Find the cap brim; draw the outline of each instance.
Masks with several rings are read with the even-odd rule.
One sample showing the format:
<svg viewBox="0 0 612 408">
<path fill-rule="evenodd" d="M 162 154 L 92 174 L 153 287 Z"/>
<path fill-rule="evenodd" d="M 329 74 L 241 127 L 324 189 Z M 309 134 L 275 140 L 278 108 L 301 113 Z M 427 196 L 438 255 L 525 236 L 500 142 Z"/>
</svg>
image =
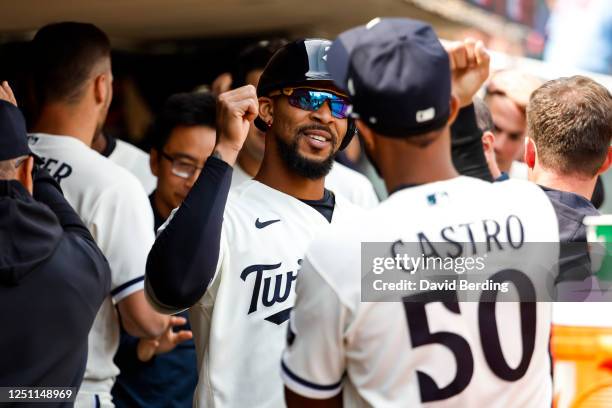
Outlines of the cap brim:
<svg viewBox="0 0 612 408">
<path fill-rule="evenodd" d="M 342 33 L 334 40 L 327 54 L 327 68 L 331 75 L 336 85 L 342 90 L 348 93 L 347 85 L 351 56 L 356 47 L 359 45 L 359 40 L 363 37 L 363 33 L 367 30 L 365 26 L 358 26 Z"/>
</svg>

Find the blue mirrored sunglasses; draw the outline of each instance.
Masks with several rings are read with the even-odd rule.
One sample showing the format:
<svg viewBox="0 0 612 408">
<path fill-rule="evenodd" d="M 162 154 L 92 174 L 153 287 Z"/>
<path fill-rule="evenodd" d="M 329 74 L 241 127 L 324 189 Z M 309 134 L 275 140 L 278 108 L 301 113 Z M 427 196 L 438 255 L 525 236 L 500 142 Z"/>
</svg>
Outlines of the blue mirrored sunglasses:
<svg viewBox="0 0 612 408">
<path fill-rule="evenodd" d="M 308 111 L 316 111 L 320 109 L 326 101 L 329 101 L 329 106 L 332 114 L 335 118 L 342 119 L 348 118 L 350 103 L 345 97 L 337 95 L 331 92 L 307 88 L 283 88 L 282 91 L 271 92 L 270 96 L 283 95 L 287 96 L 290 105 Z"/>
</svg>

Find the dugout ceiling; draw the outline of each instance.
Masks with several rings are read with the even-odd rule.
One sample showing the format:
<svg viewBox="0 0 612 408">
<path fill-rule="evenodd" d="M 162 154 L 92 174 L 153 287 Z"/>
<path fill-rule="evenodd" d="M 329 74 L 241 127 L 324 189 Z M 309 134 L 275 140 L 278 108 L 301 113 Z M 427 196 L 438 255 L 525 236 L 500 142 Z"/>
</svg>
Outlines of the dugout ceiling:
<svg viewBox="0 0 612 408">
<path fill-rule="evenodd" d="M 2 11 L 0 15 L 0 34 L 5 39 L 24 39 L 39 27 L 49 22 L 72 20 L 92 22 L 98 25 L 112 37 L 114 44 L 120 43 L 127 44 L 148 40 L 227 36 L 242 36 L 265 32 L 284 32 L 298 36 L 305 35 L 332 36 L 345 29 L 358 24 L 362 24 L 377 16 L 402 16 L 425 19 L 435 24 L 440 31 L 451 29 L 455 25 L 404 0 L 162 0 L 18 0 L 0 0 Z"/>
</svg>

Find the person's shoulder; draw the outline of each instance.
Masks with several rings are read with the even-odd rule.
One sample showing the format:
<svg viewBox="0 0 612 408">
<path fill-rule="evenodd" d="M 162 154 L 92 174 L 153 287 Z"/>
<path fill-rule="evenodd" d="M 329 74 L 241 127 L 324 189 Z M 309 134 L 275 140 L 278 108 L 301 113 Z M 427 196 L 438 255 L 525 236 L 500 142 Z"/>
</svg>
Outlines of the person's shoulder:
<svg viewBox="0 0 612 408">
<path fill-rule="evenodd" d="M 247 181 L 252 180 L 252 177 L 250 176 L 242 169 L 238 163 L 234 163 L 236 164 L 233 167 L 232 177 L 231 184 L 231 189 L 233 190 L 245 183 Z"/>
<path fill-rule="evenodd" d="M 340 214 L 342 218 L 355 217 L 362 217 L 369 210 L 354 203 L 341 194 L 335 194 L 335 204 L 334 215 Z M 336 215 L 332 218 L 332 222 L 335 222 L 337 219 Z"/>
<path fill-rule="evenodd" d="M 499 195 L 501 200 L 501 197 L 514 196 L 516 200 L 524 199 L 523 195 L 528 195 L 534 197 L 547 198 L 546 194 L 536 183 L 522 179 L 509 179 L 502 182 L 496 182 L 490 183 L 490 188 L 493 194 Z"/>
<path fill-rule="evenodd" d="M 113 162 L 79 140 L 69 136 L 38 134 L 30 134 L 30 145 L 36 153 L 40 152 L 46 160 L 50 158 L 63 161 L 71 167 L 71 172 L 78 172 L 78 178 L 74 180 L 85 187 L 98 191 L 103 191 L 110 188 L 127 191 L 140 184 L 134 175 L 124 168 Z"/>
<path fill-rule="evenodd" d="M 357 183 L 368 186 L 371 184 L 367 177 L 360 173 L 338 162 L 334 162 L 331 170 L 327 176 L 327 178 L 331 178 L 332 181 L 347 181 L 351 183 Z"/>
<path fill-rule="evenodd" d="M 98 295 L 101 299 L 108 295 L 110 291 L 111 271 L 108 263 L 101 251 L 94 241 L 86 239 L 82 235 L 72 232 L 64 232 L 62 237 L 53 255 L 49 260 L 49 266 L 55 268 L 55 279 L 63 279 L 71 284 L 71 286 L 78 287 L 83 291 L 88 292 L 88 296 Z M 66 263 L 72 266 L 70 268 L 65 268 Z"/>
<path fill-rule="evenodd" d="M 149 154 L 137 147 L 123 140 L 117 139 L 116 144 L 115 150 L 111 153 L 110 158 L 113 158 L 113 156 L 127 156 L 132 157 L 135 159 L 144 160 L 148 161 L 149 157 Z"/>
<path fill-rule="evenodd" d="M 141 197 L 148 198 L 139 180 L 130 171 L 106 158 L 96 153 L 95 162 L 98 167 L 98 171 L 93 171 L 91 175 L 91 183 L 97 185 L 102 192 L 107 192 L 112 195 L 123 196 L 122 198 L 128 198 Z M 92 164 L 94 162 L 92 155 Z"/>
<path fill-rule="evenodd" d="M 317 235 L 308 248 L 306 256 L 313 269 L 336 293 L 343 303 L 350 304 L 356 299 L 360 291 L 361 273 L 360 261 L 362 241 L 365 241 L 365 232 L 370 229 L 366 225 L 368 221 L 360 218 L 354 218 L 352 223 L 350 219 L 337 224 L 333 224 Z"/>
</svg>

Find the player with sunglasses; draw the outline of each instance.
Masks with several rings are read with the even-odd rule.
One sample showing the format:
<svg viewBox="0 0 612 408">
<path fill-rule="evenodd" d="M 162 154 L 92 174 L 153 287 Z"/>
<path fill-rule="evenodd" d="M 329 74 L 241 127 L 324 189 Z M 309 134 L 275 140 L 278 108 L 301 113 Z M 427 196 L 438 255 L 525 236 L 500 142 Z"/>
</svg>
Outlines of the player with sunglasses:
<svg viewBox="0 0 612 408">
<path fill-rule="evenodd" d="M 271 59 L 261 77 L 256 91 L 251 84 L 220 94 L 217 104 L 217 142 L 213 154 L 206 162 L 196 182 L 183 203 L 162 229 L 149 256 L 145 287 L 151 301 L 161 312 L 172 313 L 189 309 L 199 365 L 199 380 L 194 406 L 237 407 L 275 407 L 284 405 L 281 380 L 278 365 L 287 330 L 287 321 L 294 302 L 295 282 L 306 247 L 318 232 L 353 215 L 358 209 L 340 196 L 325 188 L 325 176 L 330 170 L 336 153 L 347 145 L 355 131 L 353 119 L 348 117 L 350 104 L 347 95 L 334 86 L 326 66 L 326 55 L 330 41 L 318 40 L 298 40 L 281 48 Z M 236 160 L 254 120 L 257 127 L 265 133 L 265 149 L 261 166 L 254 179 L 246 181 L 228 193 Z"/>
</svg>

